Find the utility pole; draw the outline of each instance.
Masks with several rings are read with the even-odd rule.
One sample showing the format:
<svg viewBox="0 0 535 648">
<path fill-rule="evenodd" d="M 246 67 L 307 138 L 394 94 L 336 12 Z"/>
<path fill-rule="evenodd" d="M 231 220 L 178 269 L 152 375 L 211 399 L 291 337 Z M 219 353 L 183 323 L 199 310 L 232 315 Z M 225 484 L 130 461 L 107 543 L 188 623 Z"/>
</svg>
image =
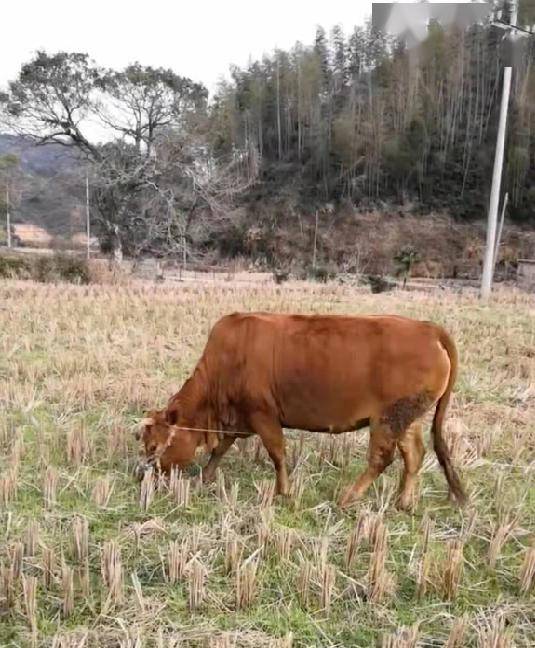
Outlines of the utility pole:
<svg viewBox="0 0 535 648">
<path fill-rule="evenodd" d="M 87 259 L 90 260 L 90 218 L 89 195 L 89 184 L 88 173 L 86 173 L 86 226 L 87 248 Z"/>
<path fill-rule="evenodd" d="M 489 298 L 491 293 L 494 264 L 494 256 L 496 236 L 497 216 L 502 175 L 506 122 L 510 92 L 512 67 L 504 67 L 503 87 L 497 140 L 494 163 L 491 192 L 488 217 L 486 247 L 482 277 L 481 292 L 481 298 L 485 300 Z"/>
<path fill-rule="evenodd" d="M 497 246 L 497 218 L 503 166 L 504 146 L 507 116 L 510 92 L 512 70 L 511 66 L 504 67 L 502 98 L 492 180 L 488 217 L 486 245 L 481 286 L 481 296 L 482 300 L 488 300 L 491 294 Z M 504 37 L 511 40 L 513 48 L 517 37 L 525 36 L 526 32 L 517 26 L 517 0 L 510 0 L 510 24 L 500 22 L 492 24 L 506 31 Z M 514 52 L 510 52 L 512 60 Z M 504 200 L 504 209 L 506 204 Z"/>
<path fill-rule="evenodd" d="M 7 240 L 7 247 L 11 249 L 11 237 L 10 214 L 10 206 L 9 187 L 6 187 L 6 218 Z"/>
</svg>

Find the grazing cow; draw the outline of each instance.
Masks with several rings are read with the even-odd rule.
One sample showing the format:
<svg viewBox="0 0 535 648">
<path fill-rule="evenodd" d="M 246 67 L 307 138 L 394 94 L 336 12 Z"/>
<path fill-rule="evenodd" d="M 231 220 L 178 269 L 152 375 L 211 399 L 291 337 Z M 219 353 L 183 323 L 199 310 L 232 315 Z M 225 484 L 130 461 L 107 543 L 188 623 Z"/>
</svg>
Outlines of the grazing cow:
<svg viewBox="0 0 535 648">
<path fill-rule="evenodd" d="M 340 433 L 370 426 L 370 437 L 367 468 L 342 495 L 340 504 L 347 507 L 359 499 L 392 461 L 397 446 L 404 460 L 404 471 L 398 503 L 401 508 L 410 508 L 416 479 L 425 451 L 419 419 L 436 404 L 432 430 L 434 448 L 449 485 L 450 498 L 462 504 L 466 498 L 459 478 L 452 465 L 442 431 L 445 414 L 456 377 L 458 361 L 455 345 L 445 330 L 435 324 L 396 316 L 312 316 L 257 313 L 236 313 L 222 318 L 214 325 L 202 356 L 192 375 L 169 401 L 166 410 L 149 412 L 142 436 L 149 463 L 157 463 L 166 473 L 173 466 L 184 468 L 193 461 L 198 447 L 203 447 L 212 453 L 203 474 L 205 480 L 211 480 L 219 463 L 237 437 L 259 435 L 274 465 L 276 472 L 276 493 L 286 495 L 289 491 L 283 427 L 315 432 Z"/>
</svg>

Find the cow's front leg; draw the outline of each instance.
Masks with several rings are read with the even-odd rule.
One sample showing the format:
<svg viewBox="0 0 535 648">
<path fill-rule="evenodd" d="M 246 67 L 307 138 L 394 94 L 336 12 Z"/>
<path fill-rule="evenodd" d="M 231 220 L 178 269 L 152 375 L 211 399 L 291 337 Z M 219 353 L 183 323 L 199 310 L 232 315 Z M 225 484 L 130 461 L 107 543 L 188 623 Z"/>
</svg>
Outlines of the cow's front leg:
<svg viewBox="0 0 535 648">
<path fill-rule="evenodd" d="M 209 482 L 214 479 L 216 470 L 222 458 L 234 443 L 236 437 L 229 435 L 225 435 L 211 453 L 210 458 L 206 466 L 203 470 L 203 482 Z"/>
<path fill-rule="evenodd" d="M 286 464 L 285 451 L 285 442 L 281 425 L 276 419 L 268 414 L 262 413 L 255 413 L 250 418 L 250 425 L 254 432 L 259 435 L 274 465 L 276 473 L 276 494 L 285 495 L 289 495 L 289 481 Z"/>
</svg>

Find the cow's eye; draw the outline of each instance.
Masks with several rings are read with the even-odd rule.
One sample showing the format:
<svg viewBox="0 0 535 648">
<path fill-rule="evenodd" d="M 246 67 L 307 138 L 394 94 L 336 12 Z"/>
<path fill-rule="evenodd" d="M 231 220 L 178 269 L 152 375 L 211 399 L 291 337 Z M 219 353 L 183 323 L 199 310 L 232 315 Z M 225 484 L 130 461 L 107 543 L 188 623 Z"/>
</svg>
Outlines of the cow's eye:
<svg viewBox="0 0 535 648">
<path fill-rule="evenodd" d="M 153 453 L 155 452 L 157 446 L 155 445 L 157 444 L 150 444 L 148 447 L 148 452 L 152 454 Z"/>
</svg>

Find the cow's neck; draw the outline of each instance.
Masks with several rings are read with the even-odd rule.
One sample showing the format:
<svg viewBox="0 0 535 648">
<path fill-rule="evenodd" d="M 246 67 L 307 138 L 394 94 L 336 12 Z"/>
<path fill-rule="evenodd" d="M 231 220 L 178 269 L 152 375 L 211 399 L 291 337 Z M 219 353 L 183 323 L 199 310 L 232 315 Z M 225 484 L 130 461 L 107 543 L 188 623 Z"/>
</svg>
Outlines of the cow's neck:
<svg viewBox="0 0 535 648">
<path fill-rule="evenodd" d="M 177 395 L 179 401 L 182 414 L 185 418 L 197 427 L 205 426 L 207 424 L 206 417 L 206 412 L 208 405 L 208 397 L 206 383 L 201 369 L 197 367 L 192 375 L 186 381 Z"/>
</svg>

